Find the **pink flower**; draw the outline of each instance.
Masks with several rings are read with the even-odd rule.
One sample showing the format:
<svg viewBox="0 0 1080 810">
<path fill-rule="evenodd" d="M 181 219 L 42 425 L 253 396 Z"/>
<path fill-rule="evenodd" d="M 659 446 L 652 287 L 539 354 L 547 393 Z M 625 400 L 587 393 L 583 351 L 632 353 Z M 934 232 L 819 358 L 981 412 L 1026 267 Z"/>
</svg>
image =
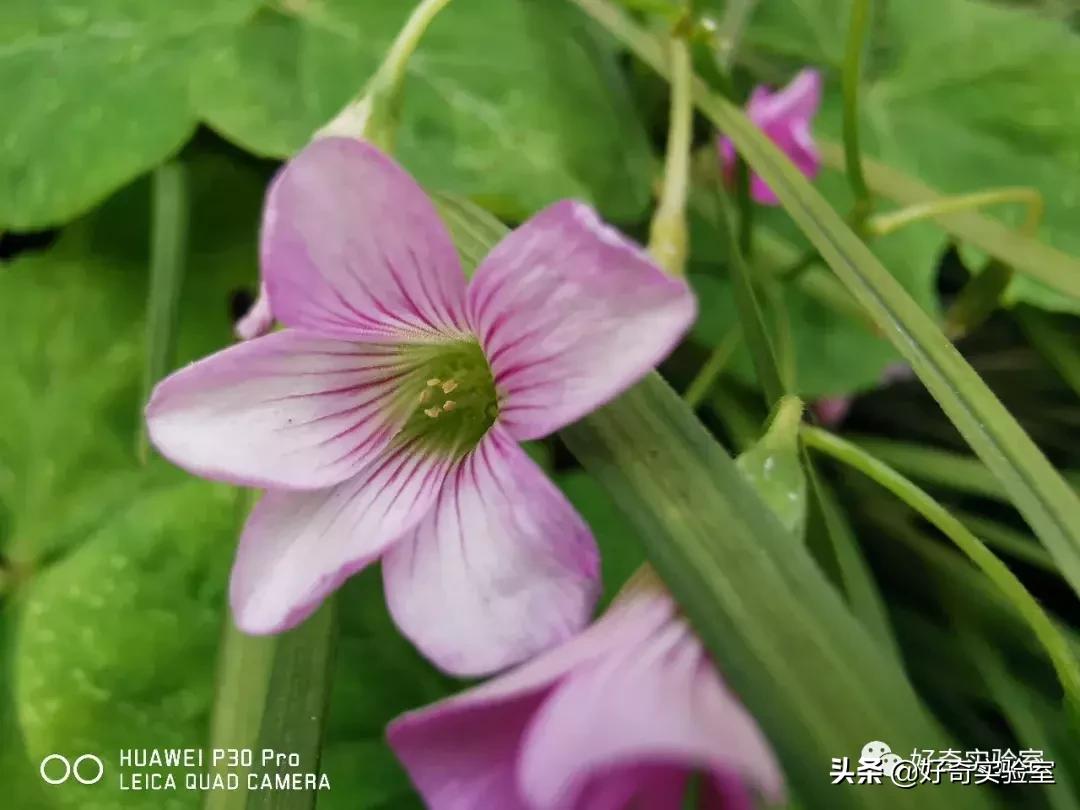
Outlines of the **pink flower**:
<svg viewBox="0 0 1080 810">
<path fill-rule="evenodd" d="M 503 676 L 429 707 L 407 713 L 391 723 L 387 738 L 431 810 L 618 810 L 632 807 L 653 810 L 679 810 L 691 773 L 702 773 L 699 808 L 751 808 L 754 788 L 774 800 L 782 798 L 782 780 L 776 760 L 755 722 L 722 682 L 701 645 L 660 585 L 648 581 L 632 584 L 604 616 L 577 637 Z"/>
<path fill-rule="evenodd" d="M 380 557 L 389 608 L 401 631 L 438 665 L 452 673 L 477 674 L 508 666 L 574 634 L 588 621 L 597 591 L 598 551 L 585 523 L 516 443 L 559 430 L 629 387 L 670 351 L 691 323 L 696 307 L 686 283 L 664 275 L 643 252 L 577 202 L 559 202 L 542 212 L 497 244 L 467 285 L 452 239 L 423 191 L 397 164 L 366 143 L 331 137 L 311 144 L 283 169 L 269 189 L 261 238 L 262 271 L 274 315 L 286 328 L 237 345 L 179 371 L 158 385 L 147 408 L 150 437 L 165 457 L 199 476 L 266 489 L 243 530 L 229 589 L 236 624 L 248 633 L 280 632 L 304 620 L 345 579 Z"/>
<path fill-rule="evenodd" d="M 763 85 L 754 89 L 747 106 L 747 112 L 750 118 L 794 163 L 806 177 L 815 178 L 820 166 L 820 158 L 810 130 L 810 125 L 821 104 L 822 84 L 821 74 L 815 69 L 804 69 L 797 74 L 785 88 L 775 93 Z M 766 183 L 756 174 L 751 175 L 751 196 L 756 202 L 766 205 L 779 205 L 779 200 Z M 725 171 L 730 173 L 735 166 L 736 152 L 731 141 L 725 137 L 720 140 L 720 152 Z"/>
</svg>

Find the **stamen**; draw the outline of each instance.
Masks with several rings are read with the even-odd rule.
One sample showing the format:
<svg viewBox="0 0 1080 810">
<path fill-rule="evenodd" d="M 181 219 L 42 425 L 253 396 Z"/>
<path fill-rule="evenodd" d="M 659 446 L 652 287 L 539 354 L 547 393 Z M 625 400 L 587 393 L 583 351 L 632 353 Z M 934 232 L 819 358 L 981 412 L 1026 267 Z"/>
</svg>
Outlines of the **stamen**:
<svg viewBox="0 0 1080 810">
<path fill-rule="evenodd" d="M 437 378 L 432 378 L 427 380 L 427 386 L 432 387 L 439 385 L 441 382 L 441 380 Z"/>
<path fill-rule="evenodd" d="M 426 387 L 419 395 L 419 400 L 421 404 L 426 404 L 431 401 L 432 397 L 432 391 Z"/>
<path fill-rule="evenodd" d="M 458 383 L 454 380 L 449 380 L 441 384 L 441 388 L 444 393 L 448 394 L 457 389 Z"/>
<path fill-rule="evenodd" d="M 439 416 L 442 411 L 439 407 L 432 407 L 424 410 L 424 413 L 430 418 L 435 418 Z"/>
<path fill-rule="evenodd" d="M 443 409 L 446 413 L 454 410 L 456 406 L 455 401 L 451 400 L 446 400 L 443 405 Z"/>
</svg>

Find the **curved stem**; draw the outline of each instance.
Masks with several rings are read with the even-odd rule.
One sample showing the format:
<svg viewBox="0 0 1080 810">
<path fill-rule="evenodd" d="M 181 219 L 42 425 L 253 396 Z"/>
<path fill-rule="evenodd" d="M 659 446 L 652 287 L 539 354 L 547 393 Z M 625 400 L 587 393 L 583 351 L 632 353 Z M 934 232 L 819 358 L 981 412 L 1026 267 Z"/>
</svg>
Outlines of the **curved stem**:
<svg viewBox="0 0 1080 810">
<path fill-rule="evenodd" d="M 1080 708 L 1080 667 L 1066 640 L 1036 600 L 1009 568 L 975 535 L 925 491 L 887 465 L 857 446 L 820 428 L 803 426 L 801 435 L 805 444 L 859 471 L 897 497 L 947 536 L 987 577 L 1007 599 L 1031 628 L 1052 661 L 1069 703 Z"/>
<path fill-rule="evenodd" d="M 382 63 L 367 84 L 361 97 L 350 103 L 329 122 L 315 133 L 314 137 L 337 136 L 362 137 L 388 151 L 392 148 L 400 105 L 401 88 L 408 62 L 433 19 L 449 4 L 452 0 L 420 0 L 393 42 Z"/>
<path fill-rule="evenodd" d="M 696 410 L 710 392 L 723 370 L 726 366 L 739 342 L 740 330 L 737 326 L 728 331 L 714 349 L 688 387 L 684 395 L 684 399 L 691 408 Z"/>
<path fill-rule="evenodd" d="M 858 234 L 871 209 L 872 199 L 863 173 L 859 143 L 858 97 L 861 74 L 861 65 L 870 13 L 870 0 L 853 0 L 852 10 L 842 73 L 843 119 L 843 142 L 847 177 L 855 196 L 852 217 L 854 229 Z"/>
<path fill-rule="evenodd" d="M 689 44 L 677 31 L 670 39 L 671 97 L 664 180 L 659 203 L 650 227 L 649 252 L 670 274 L 680 275 L 684 273 L 688 244 L 688 234 L 685 214 L 689 177 L 689 167 L 692 139 L 693 104 L 691 94 L 692 67 Z"/>
<path fill-rule="evenodd" d="M 949 214 L 1001 204 L 1014 203 L 1024 204 L 1027 208 L 1027 216 L 1020 230 L 1028 236 L 1036 232 L 1043 216 L 1044 206 L 1042 195 L 1036 189 L 1028 187 L 1003 187 L 965 194 L 938 198 L 934 200 L 915 204 L 898 210 L 872 217 L 865 225 L 869 234 L 875 236 L 885 236 L 913 223 Z"/>
</svg>

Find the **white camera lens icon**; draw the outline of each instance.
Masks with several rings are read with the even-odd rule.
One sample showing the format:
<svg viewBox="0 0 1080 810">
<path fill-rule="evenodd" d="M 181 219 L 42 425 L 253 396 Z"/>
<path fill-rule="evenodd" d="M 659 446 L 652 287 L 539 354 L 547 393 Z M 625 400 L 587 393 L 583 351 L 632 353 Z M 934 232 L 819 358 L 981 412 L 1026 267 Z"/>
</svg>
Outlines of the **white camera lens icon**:
<svg viewBox="0 0 1080 810">
<path fill-rule="evenodd" d="M 42 779 L 49 784 L 58 785 L 66 782 L 73 776 L 80 783 L 86 785 L 94 785 L 103 778 L 104 764 L 100 758 L 92 754 L 84 754 L 76 758 L 73 762 L 61 754 L 54 753 L 43 758 L 40 765 L 39 772 Z M 53 762 L 60 763 L 52 766 Z"/>
</svg>

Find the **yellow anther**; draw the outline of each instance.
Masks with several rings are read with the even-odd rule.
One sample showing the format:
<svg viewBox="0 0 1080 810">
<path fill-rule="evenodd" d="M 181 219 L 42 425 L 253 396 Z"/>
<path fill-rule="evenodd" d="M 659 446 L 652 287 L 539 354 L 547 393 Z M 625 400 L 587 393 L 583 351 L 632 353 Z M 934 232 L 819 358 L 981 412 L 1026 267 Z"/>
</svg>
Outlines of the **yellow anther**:
<svg viewBox="0 0 1080 810">
<path fill-rule="evenodd" d="M 455 409 L 456 405 L 455 401 L 451 400 L 447 400 L 443 405 L 443 409 L 445 412 L 449 412 Z"/>
<path fill-rule="evenodd" d="M 431 418 L 435 418 L 439 416 L 442 410 L 438 407 L 430 407 L 432 408 L 425 409 L 424 412 L 427 416 Z"/>
<path fill-rule="evenodd" d="M 432 387 L 439 385 L 441 382 L 441 380 L 437 378 L 432 378 L 427 380 L 427 386 Z"/>
<path fill-rule="evenodd" d="M 450 380 L 442 383 L 441 388 L 444 393 L 448 394 L 455 390 L 458 386 L 457 382 L 453 380 Z"/>
<path fill-rule="evenodd" d="M 420 393 L 419 400 L 421 404 L 427 404 L 431 400 L 432 396 L 432 391 L 426 388 Z"/>
</svg>

